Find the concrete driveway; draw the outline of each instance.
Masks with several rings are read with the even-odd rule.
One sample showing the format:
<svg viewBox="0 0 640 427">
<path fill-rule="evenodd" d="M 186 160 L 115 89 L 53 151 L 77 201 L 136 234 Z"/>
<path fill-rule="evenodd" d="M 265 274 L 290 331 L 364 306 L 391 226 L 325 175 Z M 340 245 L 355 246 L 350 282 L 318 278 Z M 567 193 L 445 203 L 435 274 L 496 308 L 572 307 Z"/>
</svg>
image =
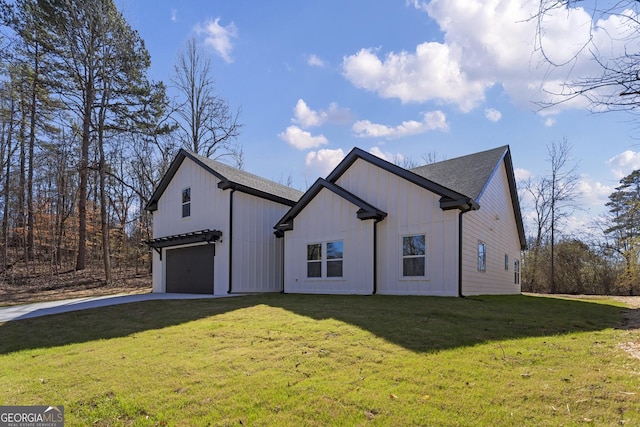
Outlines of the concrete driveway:
<svg viewBox="0 0 640 427">
<path fill-rule="evenodd" d="M 29 304 L 11 306 L 5 307 L 0 307 L 0 323 L 48 315 L 120 304 L 154 300 L 196 299 L 209 298 L 220 298 L 240 295 L 228 295 L 230 296 L 191 294 L 178 294 L 148 293 L 150 294 L 118 295 L 80 298 Z"/>
</svg>

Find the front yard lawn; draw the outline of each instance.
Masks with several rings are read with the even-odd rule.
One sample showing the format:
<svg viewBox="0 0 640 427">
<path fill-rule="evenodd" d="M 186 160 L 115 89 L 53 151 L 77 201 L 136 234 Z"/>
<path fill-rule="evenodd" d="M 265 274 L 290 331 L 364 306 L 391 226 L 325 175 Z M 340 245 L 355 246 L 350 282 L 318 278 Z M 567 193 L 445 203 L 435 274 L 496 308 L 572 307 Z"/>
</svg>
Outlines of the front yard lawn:
<svg viewBox="0 0 640 427">
<path fill-rule="evenodd" d="M 145 302 L 63 314 L 0 324 L 0 405 L 64 405 L 66 425 L 129 426 L 274 425 L 427 425 L 431 426 L 480 425 L 640 425 L 640 361 L 622 349 L 620 344 L 640 340 L 640 331 L 619 329 L 623 308 L 612 301 L 582 301 L 526 296 L 501 296 L 465 298 L 282 295 L 277 294 L 218 299 Z"/>
</svg>

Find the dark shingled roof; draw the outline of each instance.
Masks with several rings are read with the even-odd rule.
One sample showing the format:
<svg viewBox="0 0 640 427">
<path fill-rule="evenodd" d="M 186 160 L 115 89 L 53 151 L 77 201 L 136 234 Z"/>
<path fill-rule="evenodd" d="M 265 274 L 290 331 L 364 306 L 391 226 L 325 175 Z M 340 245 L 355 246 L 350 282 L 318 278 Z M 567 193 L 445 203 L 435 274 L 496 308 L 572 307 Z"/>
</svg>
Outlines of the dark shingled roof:
<svg viewBox="0 0 640 427">
<path fill-rule="evenodd" d="M 484 189 L 495 169 L 499 166 L 499 162 L 508 150 L 508 146 L 503 146 L 497 148 L 452 159 L 409 169 L 412 172 L 425 178 L 438 183 L 452 190 L 465 195 L 477 201 L 483 193 Z"/>
<path fill-rule="evenodd" d="M 221 181 L 217 186 L 222 189 L 233 189 L 287 205 L 292 206 L 302 197 L 303 192 L 233 167 L 229 165 L 196 154 L 185 149 L 181 149 L 176 156 L 147 205 L 146 210 L 153 211 L 157 209 L 157 202 L 182 163 L 185 158 L 189 158 L 196 163 L 215 176 Z"/>
</svg>

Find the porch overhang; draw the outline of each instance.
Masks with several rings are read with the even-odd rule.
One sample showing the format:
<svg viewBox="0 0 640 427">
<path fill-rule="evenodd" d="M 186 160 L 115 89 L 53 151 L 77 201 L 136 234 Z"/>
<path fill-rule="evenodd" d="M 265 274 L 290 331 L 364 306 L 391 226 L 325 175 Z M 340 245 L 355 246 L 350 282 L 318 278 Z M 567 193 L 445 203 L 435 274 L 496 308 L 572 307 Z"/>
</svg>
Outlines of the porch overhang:
<svg viewBox="0 0 640 427">
<path fill-rule="evenodd" d="M 162 248 L 204 242 L 209 243 L 213 243 L 219 240 L 222 236 L 222 232 L 218 230 L 205 229 L 197 231 L 161 237 L 152 239 L 145 241 L 147 245 L 157 251 L 160 251 Z"/>
</svg>

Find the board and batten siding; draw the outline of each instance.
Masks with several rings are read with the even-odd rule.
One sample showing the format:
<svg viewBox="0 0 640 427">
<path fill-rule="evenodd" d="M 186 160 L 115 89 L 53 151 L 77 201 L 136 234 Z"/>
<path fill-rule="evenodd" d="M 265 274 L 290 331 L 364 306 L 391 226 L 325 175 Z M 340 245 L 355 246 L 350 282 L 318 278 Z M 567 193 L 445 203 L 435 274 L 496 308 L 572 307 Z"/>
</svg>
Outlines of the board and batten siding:
<svg viewBox="0 0 640 427">
<path fill-rule="evenodd" d="M 494 294 L 520 294 L 520 284 L 514 284 L 514 260 L 520 260 L 520 244 L 513 206 L 510 195 L 506 169 L 503 161 L 494 173 L 479 200 L 480 210 L 467 212 L 463 216 L 462 294 L 467 295 Z M 484 242 L 486 246 L 486 272 L 478 271 L 478 242 Z M 509 256 L 508 270 L 505 269 L 505 255 Z"/>
<path fill-rule="evenodd" d="M 215 243 L 214 290 L 215 294 L 226 294 L 228 287 L 228 244 L 224 241 L 228 235 L 229 213 L 229 192 L 221 190 L 216 186 L 220 181 L 212 174 L 188 158 L 185 158 L 159 199 L 157 207 L 153 215 L 153 237 L 156 238 L 207 229 L 214 229 L 222 232 L 222 242 Z M 153 292 L 166 292 L 166 285 L 165 256 L 161 262 L 160 257 L 154 250 L 153 261 Z M 182 190 L 186 188 L 191 188 L 191 216 L 182 219 Z M 181 246 L 164 248 L 163 252 L 180 248 Z"/>
<path fill-rule="evenodd" d="M 388 214 L 386 218 L 377 225 L 378 243 L 378 271 L 377 292 L 381 294 L 454 296 L 458 294 L 458 210 L 444 211 L 439 206 L 440 196 L 364 160 L 358 158 L 343 175 L 337 180 L 337 184 Z M 402 236 L 424 234 L 426 238 L 426 276 L 419 278 L 402 278 Z"/>
<path fill-rule="evenodd" d="M 295 218 L 293 230 L 286 231 L 284 239 L 286 263 L 284 289 L 285 293 L 344 294 L 372 294 L 373 288 L 373 220 L 361 220 L 357 218 L 358 207 L 324 187 Z M 343 241 L 343 278 L 307 278 L 307 244 Z M 325 263 L 323 263 L 323 276 L 325 276 Z"/>
<path fill-rule="evenodd" d="M 282 240 L 275 237 L 273 226 L 288 210 L 289 206 L 265 199 L 239 192 L 235 192 L 233 196 L 233 210 L 234 216 L 233 223 L 232 292 L 278 292 L 282 290 Z"/>
</svg>

